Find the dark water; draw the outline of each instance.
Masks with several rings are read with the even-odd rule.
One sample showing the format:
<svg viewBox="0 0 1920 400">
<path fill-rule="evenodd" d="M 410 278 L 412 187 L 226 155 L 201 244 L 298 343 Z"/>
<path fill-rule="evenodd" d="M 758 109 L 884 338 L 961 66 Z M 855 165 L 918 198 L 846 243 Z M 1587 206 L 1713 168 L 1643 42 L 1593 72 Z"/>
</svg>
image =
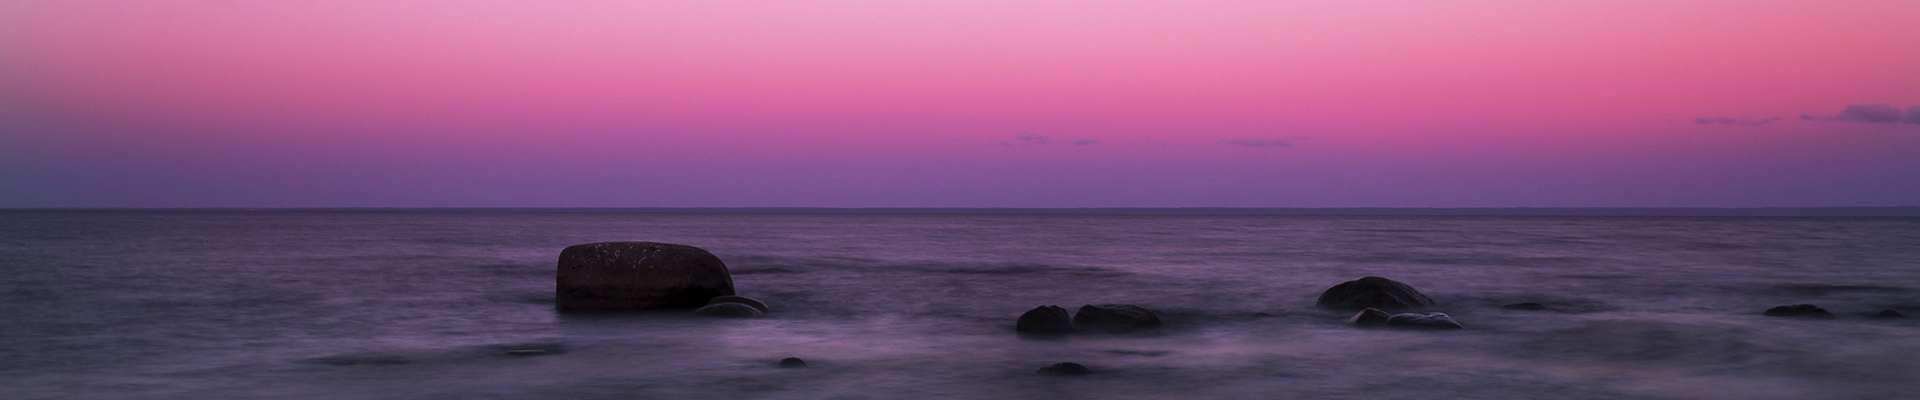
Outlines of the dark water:
<svg viewBox="0 0 1920 400">
<path fill-rule="evenodd" d="M 1865 317 L 1888 307 L 1920 317 L 1920 219 L 1176 216 L 775 215 L 267 212 L 6 212 L 0 220 L 0 397 L 12 399 L 139 398 L 569 398 L 1491 398 L 1914 398 L 1920 395 L 1920 322 Z M 645 240 L 701 245 L 729 264 L 740 293 L 769 302 L 775 312 L 753 320 L 695 318 L 683 313 L 559 314 L 551 306 L 557 252 L 569 244 L 611 240 Z M 1469 329 L 1442 332 L 1359 329 L 1342 324 L 1348 314 L 1311 307 L 1321 289 L 1365 275 L 1391 276 L 1423 290 Z M 1134 303 L 1159 310 L 1167 327 L 1144 332 L 1035 338 L 1012 333 L 1015 317 L 1038 304 Z M 1763 317 L 1769 306 L 1815 303 L 1839 315 L 1831 321 Z M 1095 373 L 1079 377 L 1038 376 L 1033 371 L 1061 360 L 1087 364 Z M 1504 310 L 1500 305 L 1528 301 L 1546 304 L 1551 311 Z M 773 368 L 775 360 L 804 357 L 810 369 Z M 505 355 L 515 349 L 544 349 L 548 356 Z"/>
</svg>

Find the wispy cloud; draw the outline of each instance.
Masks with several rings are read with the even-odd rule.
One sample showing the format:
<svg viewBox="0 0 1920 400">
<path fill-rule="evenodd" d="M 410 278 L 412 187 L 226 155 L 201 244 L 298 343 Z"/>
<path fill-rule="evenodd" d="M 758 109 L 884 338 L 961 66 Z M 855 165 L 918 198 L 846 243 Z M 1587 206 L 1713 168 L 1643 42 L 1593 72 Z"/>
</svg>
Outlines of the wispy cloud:
<svg viewBox="0 0 1920 400">
<path fill-rule="evenodd" d="M 1253 148 L 1258 147 L 1291 147 L 1294 141 L 1301 139 L 1300 137 L 1246 137 L 1244 138 L 1235 138 L 1223 140 L 1225 143 L 1236 146 Z"/>
<path fill-rule="evenodd" d="M 1727 117 L 1701 117 L 1694 120 L 1695 124 L 1710 125 L 1756 126 L 1760 126 L 1781 120 L 1781 117 L 1776 117 L 1761 119 L 1735 118 Z"/>
<path fill-rule="evenodd" d="M 1901 109 L 1888 104 L 1856 104 L 1846 106 L 1838 115 L 1820 116 L 1808 114 L 1802 114 L 1802 119 L 1813 121 L 1843 121 L 1893 124 L 1897 123 L 1920 124 L 1920 106 L 1909 106 L 1904 119 Z"/>
<path fill-rule="evenodd" d="M 1020 146 L 1024 147 L 1033 146 L 1044 146 L 1054 144 L 1066 144 L 1076 146 L 1087 146 L 1101 143 L 1095 139 L 1082 139 L 1068 140 L 1056 139 L 1048 135 L 1041 134 L 1028 131 L 1022 131 L 1016 135 L 1012 141 L 1002 141 L 994 144 L 1003 147 L 1009 147 Z"/>
</svg>

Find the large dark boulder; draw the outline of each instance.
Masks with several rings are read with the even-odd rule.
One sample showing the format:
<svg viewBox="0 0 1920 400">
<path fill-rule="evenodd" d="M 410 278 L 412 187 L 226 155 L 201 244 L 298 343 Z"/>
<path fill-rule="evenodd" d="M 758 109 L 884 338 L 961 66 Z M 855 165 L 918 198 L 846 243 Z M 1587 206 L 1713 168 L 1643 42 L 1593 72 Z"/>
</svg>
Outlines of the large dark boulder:
<svg viewBox="0 0 1920 400">
<path fill-rule="evenodd" d="M 727 268 L 721 260 L 707 251 L 693 246 L 648 242 L 603 242 L 569 246 L 561 252 L 558 263 L 556 294 L 556 306 L 563 310 L 597 310 L 695 308 L 703 306 L 714 297 L 736 294 Z"/>
<path fill-rule="evenodd" d="M 1795 305 L 1778 306 L 1767 310 L 1762 314 L 1768 316 L 1791 317 L 1797 317 L 1823 319 L 1832 319 L 1836 317 L 1830 312 L 1817 306 L 1810 304 L 1799 304 Z"/>
<path fill-rule="evenodd" d="M 1329 288 L 1317 299 L 1316 306 L 1324 308 L 1351 309 L 1378 308 L 1388 310 L 1430 306 L 1436 304 L 1433 300 L 1406 284 L 1377 276 L 1367 276 L 1357 280 L 1345 282 Z"/>
<path fill-rule="evenodd" d="M 1161 321 L 1153 310 L 1134 305 L 1114 304 L 1105 304 L 1101 305 L 1084 305 L 1080 308 L 1072 319 L 1073 324 L 1080 327 L 1099 327 L 1112 330 L 1128 330 L 1138 328 L 1157 327 L 1162 325 Z"/>
<path fill-rule="evenodd" d="M 1437 313 L 1410 313 L 1396 314 L 1386 319 L 1386 326 L 1400 328 L 1433 329 L 1465 329 L 1462 325 L 1451 318 L 1448 314 L 1435 312 Z"/>
<path fill-rule="evenodd" d="M 1072 320 L 1065 309 L 1054 305 L 1039 306 L 1021 315 L 1017 321 L 1016 328 L 1017 332 L 1034 333 L 1068 333 L 1073 332 L 1074 328 Z"/>
</svg>

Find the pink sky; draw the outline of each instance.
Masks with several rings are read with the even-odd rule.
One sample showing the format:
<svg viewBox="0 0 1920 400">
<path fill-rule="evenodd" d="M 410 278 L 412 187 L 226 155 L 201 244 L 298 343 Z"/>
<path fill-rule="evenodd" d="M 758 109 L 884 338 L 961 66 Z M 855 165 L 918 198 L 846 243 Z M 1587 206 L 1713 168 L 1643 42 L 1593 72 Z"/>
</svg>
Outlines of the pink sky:
<svg viewBox="0 0 1920 400">
<path fill-rule="evenodd" d="M 1920 49 L 1920 1 L 1384 2 L 849 2 L 407 1 L 322 2 L 164 1 L 0 1 L 0 207 L 664 206 L 989 207 L 1110 207 L 1845 206 L 1920 205 L 1920 107 Z M 1875 122 L 1849 105 L 1891 105 L 1896 120 Z"/>
</svg>

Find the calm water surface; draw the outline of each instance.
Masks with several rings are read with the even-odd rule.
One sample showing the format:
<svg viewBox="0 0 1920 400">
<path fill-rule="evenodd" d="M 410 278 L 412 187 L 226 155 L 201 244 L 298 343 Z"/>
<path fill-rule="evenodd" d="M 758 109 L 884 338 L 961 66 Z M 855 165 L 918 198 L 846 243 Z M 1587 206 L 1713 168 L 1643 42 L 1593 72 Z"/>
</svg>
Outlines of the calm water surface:
<svg viewBox="0 0 1920 400">
<path fill-rule="evenodd" d="M 734 215 L 578 213 L 222 212 L 0 212 L 0 383 L 9 399 L 168 398 L 514 399 L 817 398 L 1624 398 L 1745 399 L 1904 398 L 1920 397 L 1920 322 L 1865 317 L 1886 308 L 1920 317 L 1920 219 L 1174 216 Z M 750 320 L 695 318 L 683 312 L 561 314 L 551 308 L 558 251 L 571 244 L 616 240 L 660 241 L 705 247 L 728 263 L 740 293 L 769 302 L 775 312 Z M 1321 289 L 1366 275 L 1389 276 L 1425 291 L 1469 329 L 1443 332 L 1364 329 L 1344 325 L 1347 314 L 1312 307 Z M 1017 315 L 1040 304 L 1077 308 L 1079 304 L 1130 303 L 1158 309 L 1167 327 L 1128 334 L 1079 334 L 1061 338 L 1023 337 L 1012 332 Z M 1834 321 L 1761 317 L 1770 306 L 1813 302 L 1839 315 Z M 1034 370 L 1062 360 L 1086 364 L 1096 373 L 1081 377 L 1038 376 Z M 809 369 L 774 369 L 773 362 L 787 356 L 806 358 Z M 1501 304 L 1543 302 L 1551 311 L 1506 311 Z M 545 356 L 506 356 L 515 349 L 546 349 Z"/>
</svg>

